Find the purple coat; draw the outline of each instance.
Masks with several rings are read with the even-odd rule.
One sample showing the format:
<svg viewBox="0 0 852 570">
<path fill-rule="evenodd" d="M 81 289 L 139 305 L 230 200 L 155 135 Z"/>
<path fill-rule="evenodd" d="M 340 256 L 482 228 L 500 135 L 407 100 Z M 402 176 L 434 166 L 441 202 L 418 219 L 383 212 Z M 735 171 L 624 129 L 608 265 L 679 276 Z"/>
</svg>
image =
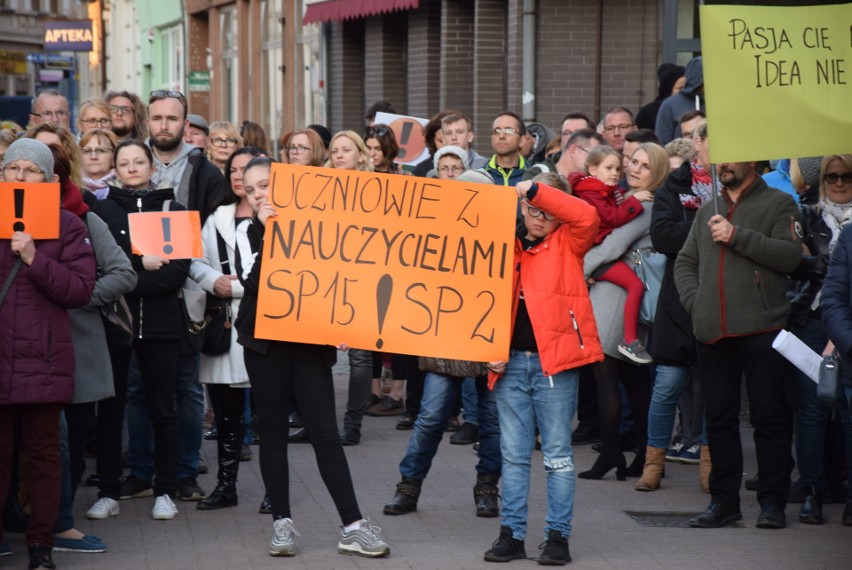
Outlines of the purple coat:
<svg viewBox="0 0 852 570">
<path fill-rule="evenodd" d="M 22 264 L 0 307 L 0 405 L 70 402 L 73 395 L 73 380 L 75 369 L 75 360 L 68 309 L 84 306 L 90 300 L 96 279 L 96 265 L 88 235 L 82 221 L 75 215 L 63 209 L 60 215 L 60 238 L 55 240 L 37 240 L 35 257 L 31 265 Z M 10 240 L 4 239 L 0 241 L 0 284 L 4 282 L 12 267 L 16 257 L 11 250 Z"/>
</svg>

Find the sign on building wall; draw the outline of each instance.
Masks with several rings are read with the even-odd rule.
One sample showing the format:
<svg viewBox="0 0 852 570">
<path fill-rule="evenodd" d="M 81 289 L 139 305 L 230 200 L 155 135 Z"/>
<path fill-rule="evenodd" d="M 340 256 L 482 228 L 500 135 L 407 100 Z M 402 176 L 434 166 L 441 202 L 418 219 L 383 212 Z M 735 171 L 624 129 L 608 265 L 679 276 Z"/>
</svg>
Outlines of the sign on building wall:
<svg viewBox="0 0 852 570">
<path fill-rule="evenodd" d="M 210 92 L 210 71 L 190 71 L 188 74 L 188 91 L 193 92 Z"/>
<path fill-rule="evenodd" d="M 778 7 L 727 5 L 701 6 L 701 31 L 710 158 L 713 163 L 753 161 L 850 152 L 849 133 L 852 127 L 852 4 L 800 7 Z"/>
<path fill-rule="evenodd" d="M 86 20 L 84 21 L 63 21 L 45 22 L 44 27 L 44 49 L 47 51 L 79 51 L 84 52 L 93 50 L 94 37 L 92 29 L 92 20 Z"/>
</svg>

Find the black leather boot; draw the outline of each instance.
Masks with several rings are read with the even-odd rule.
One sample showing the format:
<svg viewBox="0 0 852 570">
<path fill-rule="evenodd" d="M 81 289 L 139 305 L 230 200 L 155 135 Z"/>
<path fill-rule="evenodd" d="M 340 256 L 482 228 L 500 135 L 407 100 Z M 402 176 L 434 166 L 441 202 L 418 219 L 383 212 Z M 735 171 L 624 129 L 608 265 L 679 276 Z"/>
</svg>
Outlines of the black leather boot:
<svg viewBox="0 0 852 570">
<path fill-rule="evenodd" d="M 416 511 L 418 499 L 421 492 L 422 479 L 415 479 L 402 476 L 402 482 L 397 484 L 395 496 L 384 507 L 383 512 L 387 515 L 400 515 Z"/>
<path fill-rule="evenodd" d="M 822 490 L 821 486 L 803 486 L 803 491 L 804 495 L 802 504 L 799 515 L 799 522 L 806 524 L 823 524 L 822 505 Z"/>
<path fill-rule="evenodd" d="M 498 497 L 498 484 L 500 476 L 496 474 L 482 474 L 478 473 L 476 485 L 473 490 L 476 509 L 476 516 L 481 517 L 497 517 L 499 514 Z"/>
<path fill-rule="evenodd" d="M 200 510 L 215 510 L 230 507 L 237 506 L 236 484 L 243 438 L 241 422 L 222 418 L 219 424 L 219 435 L 217 441 L 218 463 L 217 486 L 209 496 L 201 500 L 196 507 Z"/>
</svg>

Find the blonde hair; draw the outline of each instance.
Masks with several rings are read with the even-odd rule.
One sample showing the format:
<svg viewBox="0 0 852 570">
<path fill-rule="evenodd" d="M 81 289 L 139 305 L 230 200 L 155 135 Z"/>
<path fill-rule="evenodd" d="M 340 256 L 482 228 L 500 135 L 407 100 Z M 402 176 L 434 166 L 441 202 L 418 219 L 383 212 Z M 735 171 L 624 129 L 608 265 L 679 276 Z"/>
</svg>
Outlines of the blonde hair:
<svg viewBox="0 0 852 570">
<path fill-rule="evenodd" d="M 83 122 L 83 118 L 89 110 L 93 108 L 98 110 L 105 114 L 109 118 L 111 118 L 111 114 L 109 106 L 105 100 L 100 98 L 94 98 L 83 102 L 80 107 L 77 119 L 77 128 L 78 132 L 83 132 L 85 127 Z"/>
<path fill-rule="evenodd" d="M 640 150 L 645 152 L 648 157 L 651 173 L 651 177 L 647 188 L 640 188 L 637 190 L 646 190 L 654 192 L 663 185 L 670 172 L 670 167 L 667 153 L 663 147 L 655 143 L 641 143 L 634 151 L 633 156 Z"/>
<path fill-rule="evenodd" d="M 665 147 L 665 151 L 669 157 L 679 157 L 686 161 L 691 161 L 695 154 L 694 144 L 691 138 L 680 137 L 672 140 Z"/>
<path fill-rule="evenodd" d="M 585 170 L 586 174 L 589 174 L 589 166 L 599 166 L 607 157 L 612 156 L 616 157 L 619 161 L 619 167 L 621 163 L 622 154 L 617 150 L 607 145 L 601 145 L 588 150 L 587 157 L 585 164 Z"/>
<path fill-rule="evenodd" d="M 24 138 L 29 138 L 36 139 L 38 134 L 44 132 L 56 134 L 59 137 L 69 156 L 71 164 L 70 181 L 80 188 L 83 188 L 82 179 L 82 167 L 83 159 L 79 144 L 72 133 L 68 130 L 51 122 L 45 122 L 30 127 L 24 135 Z"/>
<path fill-rule="evenodd" d="M 341 137 L 345 137 L 351 140 L 358 150 L 362 158 L 355 170 L 369 172 L 374 171 L 370 158 L 369 153 L 363 139 L 355 132 L 351 130 L 348 130 L 339 132 L 333 136 L 329 144 L 329 158 L 324 167 L 334 168 L 331 156 L 331 150 L 336 140 Z"/>
<path fill-rule="evenodd" d="M 209 125 L 209 130 L 210 136 L 212 139 L 214 131 L 224 132 L 228 138 L 233 138 L 237 140 L 237 144 L 235 148 L 238 148 L 244 146 L 243 142 L 243 138 L 240 134 L 237 126 L 233 123 L 226 121 L 217 121 Z"/>
<path fill-rule="evenodd" d="M 827 155 L 823 157 L 820 170 L 819 189 L 820 200 L 825 199 L 825 183 L 824 178 L 828 167 L 831 162 L 838 159 L 841 162 L 852 172 L 852 154 L 844 154 L 842 155 Z"/>
</svg>

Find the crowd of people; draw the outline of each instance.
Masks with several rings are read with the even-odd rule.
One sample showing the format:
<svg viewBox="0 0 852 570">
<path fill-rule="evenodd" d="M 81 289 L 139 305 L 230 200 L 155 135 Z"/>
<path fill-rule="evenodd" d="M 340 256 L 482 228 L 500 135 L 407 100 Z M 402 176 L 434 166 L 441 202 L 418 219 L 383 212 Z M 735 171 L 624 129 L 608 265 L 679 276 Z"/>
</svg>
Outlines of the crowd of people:
<svg viewBox="0 0 852 570">
<path fill-rule="evenodd" d="M 462 111 L 446 108 L 423 126 L 429 158 L 403 167 L 393 129 L 374 120 L 377 112 L 395 112 L 386 100 L 369 107 L 363 128 L 332 133 L 324 125 L 308 125 L 270 140 L 258 124 L 211 121 L 190 112 L 183 93 L 156 89 L 146 100 L 123 90 L 81 103 L 73 130 L 67 100 L 55 90 L 36 95 L 26 129 L 6 121 L 0 135 L 2 181 L 59 183 L 61 203 L 37 202 L 41 211 L 59 210 L 59 239 L 36 240 L 22 226 L 0 241 L 0 502 L 5 504 L 0 532 L 0 556 L 13 554 L 2 532 L 26 532 L 30 568 L 55 568 L 51 551 L 104 552 L 108 545 L 74 526 L 73 501 L 91 451 L 97 469 L 85 480 L 100 490 L 85 517 L 101 521 L 120 514 L 121 500 L 153 497 L 151 518 L 168 521 L 180 514 L 176 499 L 212 511 L 237 506 L 239 462 L 252 459 L 251 444 L 260 442 L 259 462 L 266 495 L 258 511 L 273 516 L 269 555 L 294 556 L 298 534 L 290 504 L 288 445 L 309 442 L 341 521 L 338 552 L 376 558 L 391 553 L 380 528 L 361 514 L 343 447 L 361 445 L 364 416 L 400 416 L 395 428 L 412 432 L 399 465 L 400 481 L 382 512 L 393 517 L 414 512 L 444 431 L 456 431 L 449 441 L 477 448 L 473 493 L 476 516 L 500 519 L 498 538 L 483 556 L 494 563 L 524 558 L 533 451 L 539 449 L 548 487 L 541 565 L 568 564 L 576 479 L 637 478 L 636 491 L 659 491 L 668 460 L 698 465 L 698 489 L 710 495 L 709 506 L 688 524 L 711 529 L 739 521 L 743 457 L 739 427 L 741 382 L 745 379 L 759 475 L 745 484 L 757 490 L 758 528 L 784 528 L 788 502 L 801 502 L 799 522 L 821 525 L 823 502 L 846 502 L 841 523 L 852 527 L 852 472 L 843 460 L 852 456 L 852 232 L 843 230 L 852 217 L 852 154 L 787 159 L 770 172 L 753 162 L 710 164 L 700 57 L 683 66 L 660 66 L 660 96 L 637 113 L 621 105 L 608 110 L 597 124 L 577 110 L 566 114 L 557 131 L 532 130 L 511 110 L 495 115 L 490 130 L 491 156 L 477 154 L 471 119 Z M 280 214 L 269 200 L 271 167 L 276 162 L 514 187 L 518 199 L 513 267 L 510 350 L 507 361 L 477 362 L 260 339 L 254 333 L 266 223 Z M 131 243 L 129 213 L 196 210 L 202 223 L 203 258 L 178 260 L 136 253 Z M 791 330 L 819 355 L 839 354 L 843 398 L 831 405 L 818 397 L 816 383 L 771 347 L 781 329 Z M 349 353 L 349 392 L 341 431 L 337 428 L 332 371 L 340 349 Z M 202 437 L 217 439 L 217 483 L 209 495 L 198 483 Z M 573 446 L 589 444 L 599 452 L 595 463 L 580 471 L 574 464 Z"/>
</svg>

